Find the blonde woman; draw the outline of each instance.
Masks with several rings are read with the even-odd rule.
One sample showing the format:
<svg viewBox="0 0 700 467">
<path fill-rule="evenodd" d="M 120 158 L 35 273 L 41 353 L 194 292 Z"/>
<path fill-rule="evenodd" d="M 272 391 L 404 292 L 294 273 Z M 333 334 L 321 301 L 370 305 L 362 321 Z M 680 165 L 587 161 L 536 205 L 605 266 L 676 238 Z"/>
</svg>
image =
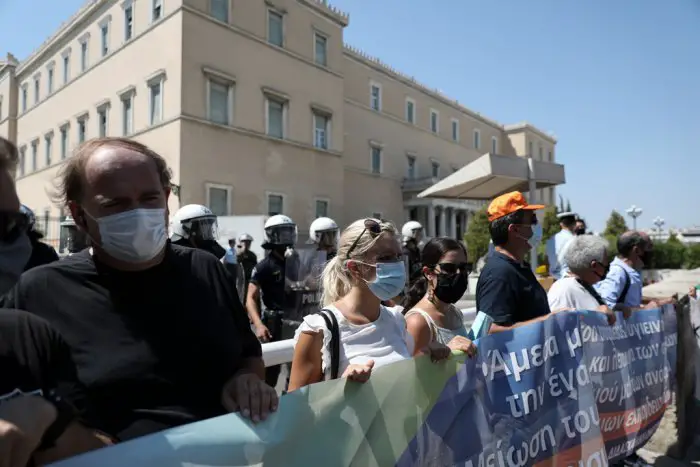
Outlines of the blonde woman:
<svg viewBox="0 0 700 467">
<path fill-rule="evenodd" d="M 327 263 L 322 274 L 323 295 L 322 300 L 324 311 L 337 325 L 338 344 L 334 352 L 331 340 L 333 334 L 324 316 L 316 314 L 305 317 L 295 336 L 295 349 L 289 386 L 289 392 L 304 386 L 337 376 L 360 382 L 366 382 L 374 368 L 410 358 L 413 354 L 413 341 L 407 331 L 401 307 L 391 308 L 381 304 L 399 294 L 405 286 L 406 276 L 405 264 L 402 259 L 402 251 L 393 225 L 376 219 L 366 219 L 354 222 L 341 235 L 337 255 Z M 434 361 L 449 357 L 450 349 L 442 345 L 432 345 L 427 349 Z"/>
</svg>

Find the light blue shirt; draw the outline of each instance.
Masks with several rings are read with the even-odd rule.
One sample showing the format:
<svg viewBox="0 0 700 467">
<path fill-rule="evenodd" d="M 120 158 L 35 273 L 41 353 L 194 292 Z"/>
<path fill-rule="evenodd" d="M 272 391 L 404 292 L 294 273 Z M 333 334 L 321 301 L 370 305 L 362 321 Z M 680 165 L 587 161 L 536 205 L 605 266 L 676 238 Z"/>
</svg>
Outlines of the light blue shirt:
<svg viewBox="0 0 700 467">
<path fill-rule="evenodd" d="M 566 264 L 563 260 L 563 256 L 570 241 L 574 238 L 574 234 L 570 231 L 563 228 L 562 230 L 549 239 L 546 244 L 546 253 L 548 258 L 550 274 L 557 280 L 563 276 L 568 272 L 568 268 Z"/>
<path fill-rule="evenodd" d="M 629 286 L 623 305 L 630 307 L 640 307 L 642 303 L 642 293 L 643 283 L 641 273 L 628 265 L 617 256 L 611 263 L 609 271 L 604 280 L 597 283 L 594 287 L 610 308 L 614 307 L 622 294 L 629 276 Z"/>
<path fill-rule="evenodd" d="M 225 254 L 223 261 L 226 264 L 237 264 L 237 253 L 232 248 L 228 248 Z"/>
</svg>

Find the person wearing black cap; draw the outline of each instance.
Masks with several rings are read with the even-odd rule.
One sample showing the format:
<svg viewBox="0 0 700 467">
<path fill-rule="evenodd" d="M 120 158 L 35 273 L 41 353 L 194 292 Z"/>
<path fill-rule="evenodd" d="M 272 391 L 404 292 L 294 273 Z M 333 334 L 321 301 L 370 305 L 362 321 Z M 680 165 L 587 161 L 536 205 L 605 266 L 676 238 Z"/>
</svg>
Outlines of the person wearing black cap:
<svg viewBox="0 0 700 467">
<path fill-rule="evenodd" d="M 556 280 L 564 276 L 568 269 L 563 258 L 563 255 L 569 243 L 574 237 L 574 228 L 576 224 L 576 213 L 570 212 L 563 212 L 557 214 L 560 224 L 561 230 L 547 241 L 546 246 L 546 253 L 548 258 L 550 275 Z"/>
</svg>

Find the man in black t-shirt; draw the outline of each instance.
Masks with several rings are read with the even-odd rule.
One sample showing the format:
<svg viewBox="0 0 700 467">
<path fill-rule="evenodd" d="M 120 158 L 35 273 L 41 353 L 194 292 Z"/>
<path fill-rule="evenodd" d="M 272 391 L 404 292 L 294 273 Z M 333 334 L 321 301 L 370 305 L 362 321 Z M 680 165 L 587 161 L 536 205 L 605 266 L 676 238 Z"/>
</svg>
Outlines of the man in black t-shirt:
<svg viewBox="0 0 700 467">
<path fill-rule="evenodd" d="M 78 370 L 78 376 L 93 404 L 89 421 L 91 425 L 123 440 L 234 411 L 258 421 L 277 408 L 277 393 L 263 382 L 264 368 L 260 345 L 250 328 L 245 311 L 230 287 L 231 279 L 218 259 L 204 251 L 172 245 L 167 241 L 167 202 L 170 192 L 170 172 L 164 159 L 142 144 L 123 138 L 100 138 L 84 143 L 63 167 L 60 180 L 61 194 L 78 227 L 87 233 L 93 247 L 57 262 L 30 270 L 23 275 L 15 288 L 0 302 L 0 306 L 20 308 L 45 318 L 61 333 L 71 348 Z"/>
<path fill-rule="evenodd" d="M 520 192 L 510 192 L 494 199 L 488 209 L 490 228 L 494 249 L 481 271 L 476 290 L 476 310 L 483 312 L 493 319 L 492 332 L 497 332 L 543 319 L 550 313 L 546 291 L 539 283 L 525 257 L 538 243 L 541 238 L 541 230 L 534 210 L 543 209 L 544 205 L 529 205 Z"/>
</svg>

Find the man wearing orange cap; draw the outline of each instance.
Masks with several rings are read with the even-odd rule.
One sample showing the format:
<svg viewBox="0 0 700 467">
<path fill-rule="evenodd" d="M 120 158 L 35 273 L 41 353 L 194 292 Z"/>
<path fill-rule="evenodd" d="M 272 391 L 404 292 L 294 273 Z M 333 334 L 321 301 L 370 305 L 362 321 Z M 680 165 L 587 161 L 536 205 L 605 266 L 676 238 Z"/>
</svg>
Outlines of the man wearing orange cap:
<svg viewBox="0 0 700 467">
<path fill-rule="evenodd" d="M 494 246 L 494 251 L 489 257 L 479 277 L 476 293 L 477 310 L 486 313 L 493 321 L 490 332 L 497 332 L 544 318 L 550 313 L 546 292 L 538 281 L 526 259 L 531 249 L 536 248 L 542 237 L 541 227 L 538 223 L 535 211 L 546 207 L 542 205 L 529 205 L 521 192 L 512 192 L 500 196 L 493 200 L 488 209 L 491 236 Z"/>
</svg>

